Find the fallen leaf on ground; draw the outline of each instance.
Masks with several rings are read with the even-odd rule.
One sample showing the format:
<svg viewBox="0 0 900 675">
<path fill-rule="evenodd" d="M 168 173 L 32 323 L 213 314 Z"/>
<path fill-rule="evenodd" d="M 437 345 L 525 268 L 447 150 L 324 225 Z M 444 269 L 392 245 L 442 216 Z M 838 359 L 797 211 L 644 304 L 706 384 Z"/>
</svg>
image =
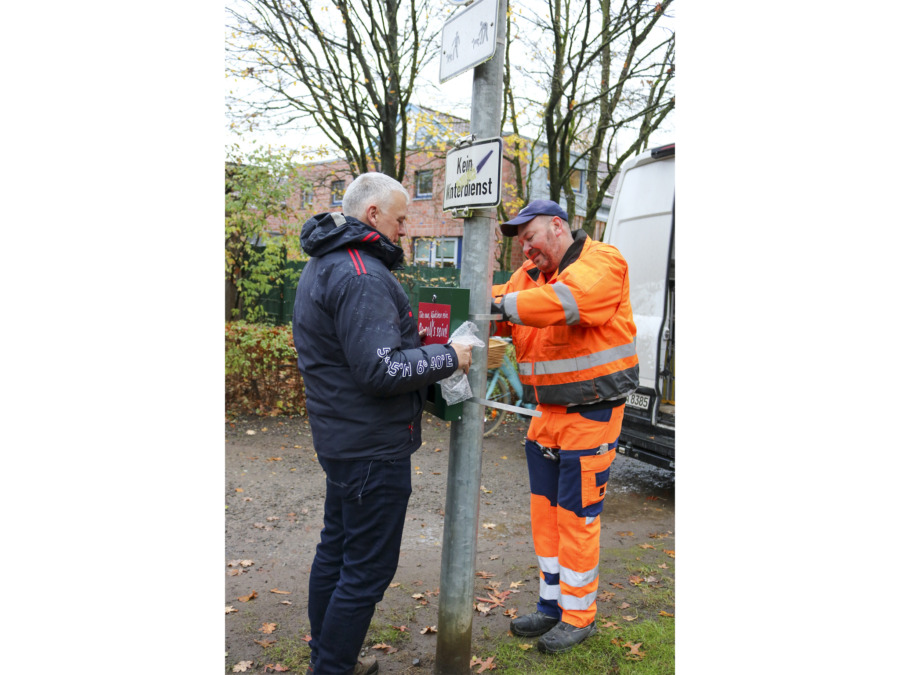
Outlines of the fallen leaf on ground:
<svg viewBox="0 0 900 675">
<path fill-rule="evenodd" d="M 235 613 L 239 610 L 236 609 L 232 606 L 226 606 L 225 609 L 225 614 Z"/>
<path fill-rule="evenodd" d="M 644 578 L 645 582 L 650 584 L 659 582 L 659 579 L 653 576 L 648 576 Z"/>
<path fill-rule="evenodd" d="M 620 605 L 619 605 L 618 609 L 622 610 L 626 609 L 630 607 L 630 604 L 626 602 L 624 602 Z"/>
<path fill-rule="evenodd" d="M 250 594 L 236 598 L 241 602 L 247 602 L 258 597 L 258 593 L 254 590 Z"/>
<path fill-rule="evenodd" d="M 658 568 L 663 569 L 668 569 L 668 565 L 664 562 L 660 564 L 659 563 Z"/>
<path fill-rule="evenodd" d="M 389 586 L 389 588 L 395 588 L 400 586 L 400 583 L 398 582 L 394 582 L 396 583 L 391 583 Z"/>
<path fill-rule="evenodd" d="M 266 634 L 270 634 L 275 631 L 277 627 L 277 623 L 264 623 L 258 631 Z"/>
<path fill-rule="evenodd" d="M 611 621 L 607 621 L 606 623 L 602 625 L 602 628 L 610 628 L 618 630 L 620 628 L 618 625 Z"/>
<path fill-rule="evenodd" d="M 232 672 L 246 672 L 253 665 L 253 661 L 242 661 L 233 666 Z"/>
<path fill-rule="evenodd" d="M 489 657 L 487 660 L 483 661 L 479 658 L 473 656 L 473 660 L 472 665 L 478 665 L 481 667 L 475 672 L 482 673 L 486 670 L 491 670 L 496 669 L 497 665 L 493 663 L 493 656 Z"/>
<path fill-rule="evenodd" d="M 616 533 L 621 536 L 634 536 L 634 533 L 631 531 L 620 531 Z"/>
<path fill-rule="evenodd" d="M 604 591 L 598 595 L 597 599 L 601 601 L 608 601 L 612 599 L 615 595 L 615 593 L 610 591 Z"/>
<path fill-rule="evenodd" d="M 638 618 L 635 616 L 626 615 L 622 617 L 625 620 L 630 622 L 635 620 Z"/>
<path fill-rule="evenodd" d="M 302 639 L 303 641 L 307 642 L 307 643 L 311 641 L 311 636 L 310 634 L 306 634 Z"/>
<path fill-rule="evenodd" d="M 419 630 L 420 634 L 437 633 L 437 627 L 436 625 L 434 626 L 427 626 L 420 631 Z"/>
<path fill-rule="evenodd" d="M 265 519 L 270 522 L 279 520 L 279 517 L 277 516 L 270 516 Z"/>
<path fill-rule="evenodd" d="M 417 593 L 410 596 L 414 599 L 420 600 L 421 599 L 425 597 L 423 593 Z"/>
<path fill-rule="evenodd" d="M 657 532 L 659 533 L 650 533 L 648 536 L 651 538 L 667 538 L 669 535 L 669 533 Z"/>
<path fill-rule="evenodd" d="M 280 604 L 287 605 L 289 606 L 292 605 L 292 602 L 287 600 L 283 601 L 281 601 Z"/>
<path fill-rule="evenodd" d="M 510 588 L 517 588 L 523 585 L 526 582 L 523 580 L 515 582 L 510 582 Z"/>
<path fill-rule="evenodd" d="M 659 611 L 659 615 L 663 617 L 674 618 L 674 614 L 668 612 L 664 610 Z"/>
<path fill-rule="evenodd" d="M 518 647 L 524 651 L 531 649 L 533 646 L 532 644 L 522 643 L 524 644 L 519 644 Z"/>
<path fill-rule="evenodd" d="M 280 457 L 271 457 L 267 458 L 267 461 L 282 461 L 282 458 Z"/>
<path fill-rule="evenodd" d="M 228 570 L 227 574 L 230 576 L 236 576 L 244 573 L 244 569 L 231 569 L 233 570 Z"/>
<path fill-rule="evenodd" d="M 270 589 L 271 594 L 272 593 L 279 594 L 291 594 L 291 592 L 287 591 L 280 590 L 276 588 Z"/>
<path fill-rule="evenodd" d="M 493 561 L 494 560 L 499 559 L 500 556 L 498 555 L 492 555 L 488 558 Z"/>
<path fill-rule="evenodd" d="M 643 578 L 639 575 L 632 575 L 630 576 L 629 577 L 629 583 L 632 585 L 636 586 L 640 584 L 643 580 Z"/>
<path fill-rule="evenodd" d="M 390 654 L 398 651 L 398 649 L 392 646 L 385 643 L 381 643 L 373 645 L 373 649 L 380 649 L 384 650 L 386 654 Z"/>
<path fill-rule="evenodd" d="M 663 551 L 664 553 L 672 558 L 676 557 L 675 556 L 675 551 L 673 550 L 669 550 L 663 549 Z"/>
<path fill-rule="evenodd" d="M 243 489 L 241 488 L 235 488 L 235 491 L 238 493 L 242 493 L 243 491 Z"/>
<path fill-rule="evenodd" d="M 517 608 L 510 608 L 504 611 L 504 616 L 511 617 L 509 618 L 513 619 L 517 618 Z"/>
<path fill-rule="evenodd" d="M 633 656 L 633 660 L 641 660 L 645 657 L 645 653 L 640 651 L 640 647 L 642 646 L 642 643 L 635 643 L 633 644 L 629 642 L 622 645 L 630 650 L 627 656 L 631 659 Z"/>
<path fill-rule="evenodd" d="M 274 672 L 288 672 L 290 669 L 281 665 L 282 664 L 266 664 L 263 670 L 264 673 L 269 671 L 270 669 Z"/>
<path fill-rule="evenodd" d="M 403 625 L 398 626 L 394 625 L 391 625 L 391 627 L 401 632 L 408 632 L 408 630 L 407 626 Z"/>
<path fill-rule="evenodd" d="M 246 433 L 248 435 L 255 435 L 257 432 L 254 430 L 247 430 Z"/>
<path fill-rule="evenodd" d="M 640 543 L 639 548 L 646 549 L 651 549 L 655 550 L 654 546 L 648 543 L 644 543 L 646 544 L 641 544 Z"/>
<path fill-rule="evenodd" d="M 482 570 L 483 571 L 478 571 L 475 573 L 475 577 L 485 579 L 492 578 L 496 575 L 494 575 Z"/>
<path fill-rule="evenodd" d="M 261 640 L 254 640 L 254 643 L 258 644 L 265 648 L 267 648 L 273 645 L 278 641 L 274 640 L 268 640 L 265 639 Z"/>
<path fill-rule="evenodd" d="M 610 585 L 615 588 L 618 588 L 624 590 L 624 585 L 623 587 L 620 583 L 616 583 L 610 582 Z"/>
<path fill-rule="evenodd" d="M 486 529 L 493 529 L 497 526 L 496 525 L 495 523 L 489 523 L 485 522 L 487 523 L 483 523 L 482 527 Z"/>
</svg>

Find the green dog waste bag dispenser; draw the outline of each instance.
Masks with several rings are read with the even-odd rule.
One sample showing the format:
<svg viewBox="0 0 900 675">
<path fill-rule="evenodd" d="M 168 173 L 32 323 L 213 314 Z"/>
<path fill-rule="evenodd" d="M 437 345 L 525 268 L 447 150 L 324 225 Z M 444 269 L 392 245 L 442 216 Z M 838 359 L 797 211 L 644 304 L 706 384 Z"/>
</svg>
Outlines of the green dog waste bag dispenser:
<svg viewBox="0 0 900 675">
<path fill-rule="evenodd" d="M 419 287 L 418 292 L 417 315 L 418 330 L 426 329 L 428 332 L 424 341 L 425 344 L 446 344 L 451 334 L 468 319 L 469 289 Z M 442 396 L 439 384 L 431 384 L 428 388 L 425 410 L 435 416 L 447 421 L 457 421 L 462 419 L 463 402 L 451 405 L 446 404 Z"/>
</svg>

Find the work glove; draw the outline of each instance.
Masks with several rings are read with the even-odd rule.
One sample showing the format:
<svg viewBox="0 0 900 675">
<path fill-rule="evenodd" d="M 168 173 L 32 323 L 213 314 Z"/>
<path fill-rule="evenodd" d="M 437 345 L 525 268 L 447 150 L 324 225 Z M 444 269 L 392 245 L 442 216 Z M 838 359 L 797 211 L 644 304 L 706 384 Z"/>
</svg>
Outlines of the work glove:
<svg viewBox="0 0 900 675">
<path fill-rule="evenodd" d="M 499 301 L 492 302 L 491 307 L 491 314 L 496 316 L 491 320 L 498 321 L 508 321 L 509 317 L 502 305 L 502 296 Z"/>
</svg>

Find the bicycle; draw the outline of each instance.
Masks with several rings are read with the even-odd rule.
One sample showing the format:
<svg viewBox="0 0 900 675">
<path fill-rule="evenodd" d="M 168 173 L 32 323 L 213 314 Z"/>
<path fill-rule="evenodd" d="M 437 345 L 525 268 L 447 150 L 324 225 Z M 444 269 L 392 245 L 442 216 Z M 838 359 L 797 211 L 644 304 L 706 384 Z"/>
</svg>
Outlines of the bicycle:
<svg viewBox="0 0 900 675">
<path fill-rule="evenodd" d="M 497 358 L 489 353 L 487 376 L 488 380 L 485 398 L 490 401 L 534 409 L 535 405 L 528 403 L 523 403 L 523 386 L 518 377 L 516 366 L 510 356 L 508 348 L 504 348 L 502 359 Z M 484 438 L 498 430 L 508 414 L 513 414 L 503 409 L 485 406 L 484 413 Z M 510 338 L 492 338 L 492 340 L 501 340 L 508 346 L 510 342 Z M 518 414 L 519 419 L 527 419 L 526 415 Z M 514 393 L 516 397 L 514 404 L 511 400 Z"/>
</svg>

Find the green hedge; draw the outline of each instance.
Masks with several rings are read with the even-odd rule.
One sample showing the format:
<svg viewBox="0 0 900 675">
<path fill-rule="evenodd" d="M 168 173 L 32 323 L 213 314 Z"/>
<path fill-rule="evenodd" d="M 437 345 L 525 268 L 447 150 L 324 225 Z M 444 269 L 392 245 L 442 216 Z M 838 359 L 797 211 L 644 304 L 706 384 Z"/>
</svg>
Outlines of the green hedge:
<svg viewBox="0 0 900 675">
<path fill-rule="evenodd" d="M 290 326 L 274 326 L 237 321 L 225 323 L 225 354 L 226 410 L 231 413 L 251 413 L 263 415 L 296 414 L 305 414 L 305 390 L 298 370 Z"/>
</svg>

